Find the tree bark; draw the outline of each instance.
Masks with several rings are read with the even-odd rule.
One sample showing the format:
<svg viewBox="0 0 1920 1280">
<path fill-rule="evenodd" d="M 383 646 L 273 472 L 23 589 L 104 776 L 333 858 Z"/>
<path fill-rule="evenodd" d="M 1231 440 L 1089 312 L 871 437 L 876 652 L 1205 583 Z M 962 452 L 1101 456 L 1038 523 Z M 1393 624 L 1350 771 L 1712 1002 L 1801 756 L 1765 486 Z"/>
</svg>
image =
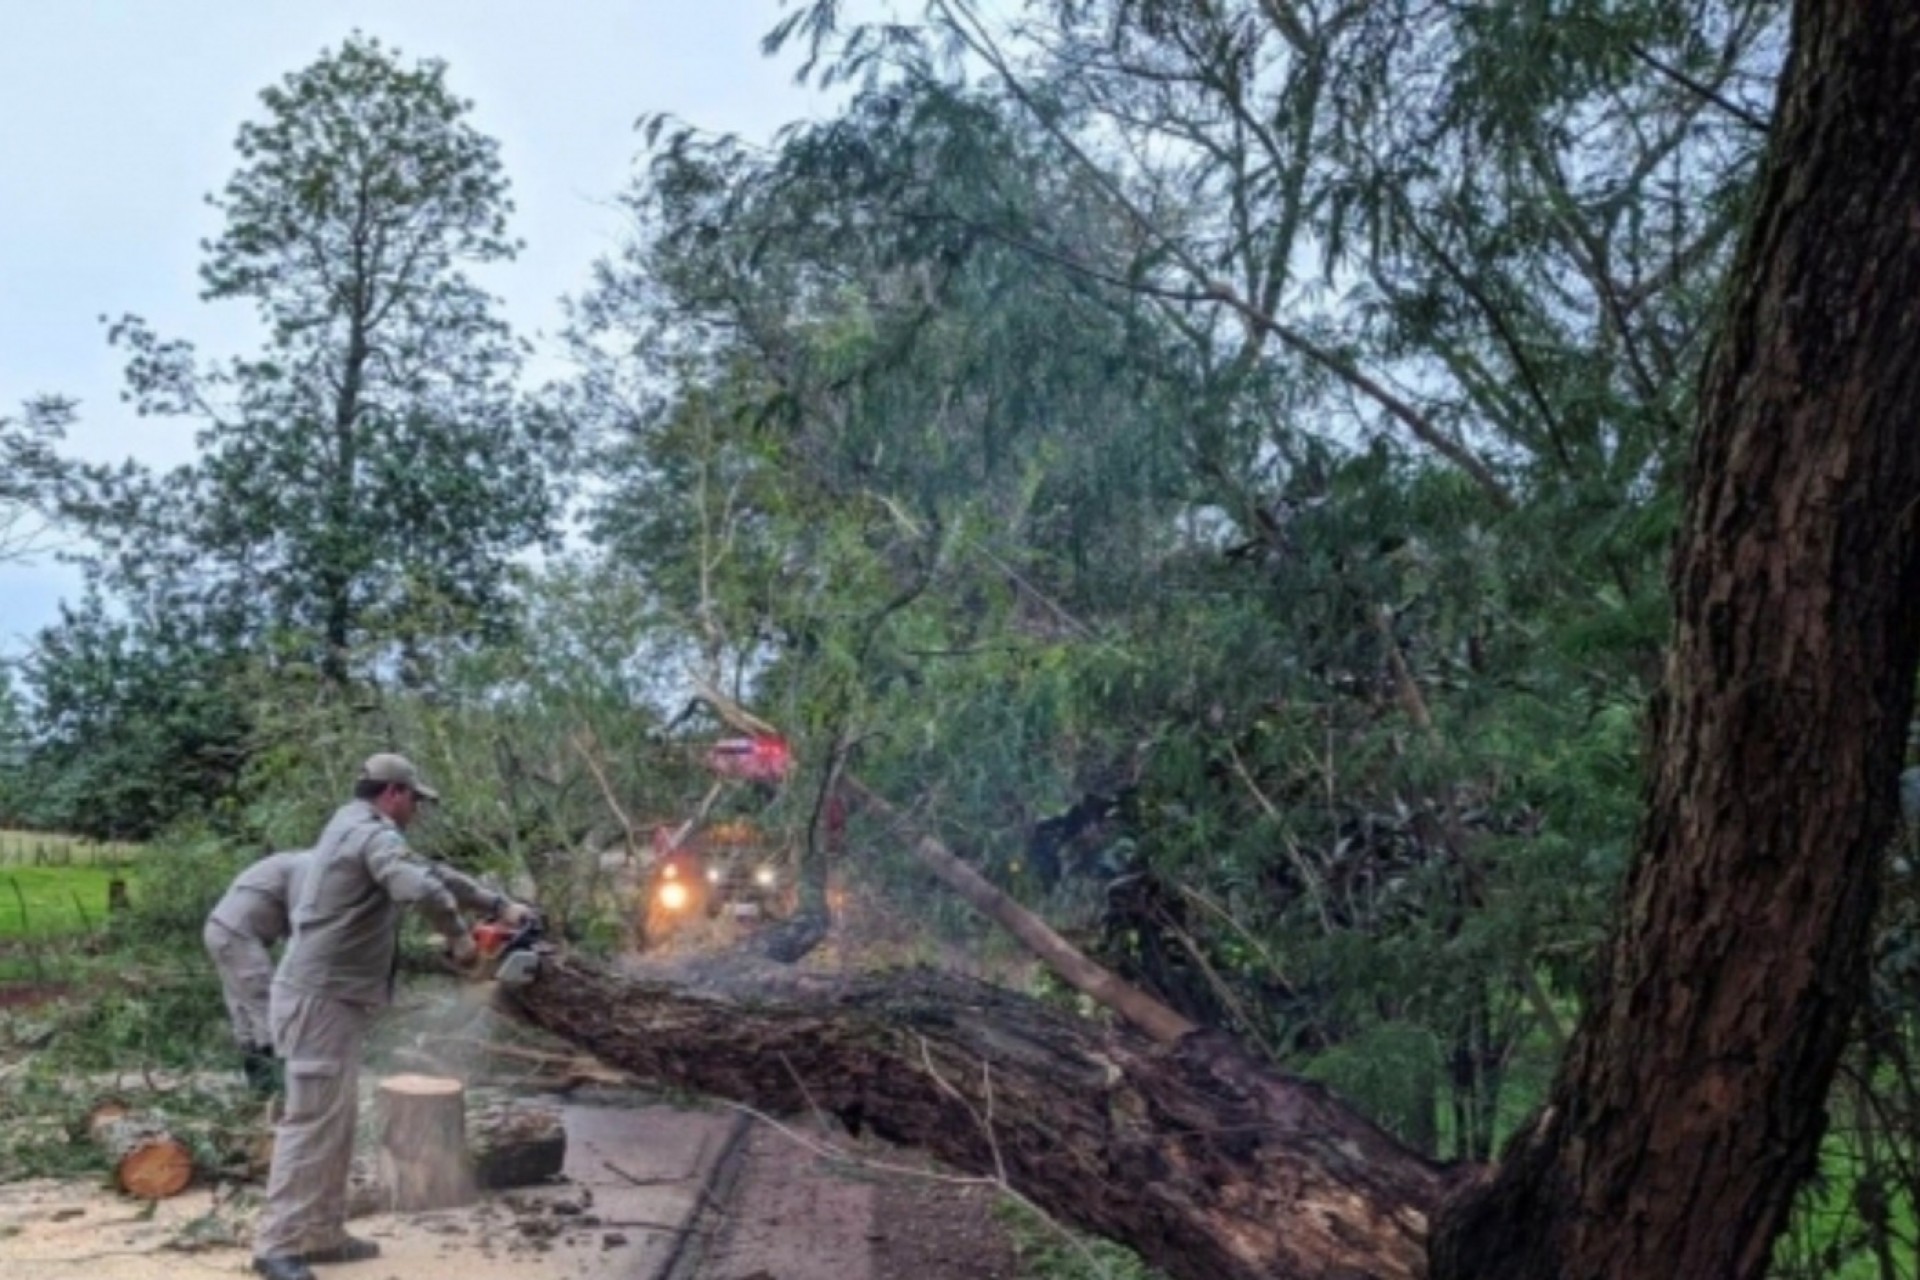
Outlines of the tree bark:
<svg viewBox="0 0 1920 1280">
<path fill-rule="evenodd" d="M 542 1185 L 562 1177 L 567 1143 L 563 1119 L 555 1108 L 486 1090 L 470 1093 L 465 1125 L 465 1155 L 471 1169 L 472 1184 L 483 1190 L 501 1190 Z M 346 1213 L 351 1219 L 403 1209 L 398 1190 L 384 1169 L 389 1162 L 383 1150 L 366 1157 L 355 1156 L 349 1176 Z"/>
<path fill-rule="evenodd" d="M 1689 496 L 1671 577 L 1677 616 L 1664 694 L 1656 705 L 1645 821 L 1599 984 L 1540 1118 L 1513 1142 L 1499 1171 L 1451 1206 L 1435 1234 L 1434 1280 L 1589 1280 L 1684 1276 L 1759 1280 L 1797 1188 L 1816 1163 L 1827 1094 L 1865 978 L 1879 856 L 1892 833 L 1896 781 L 1920 642 L 1920 557 L 1914 530 L 1920 491 L 1920 133 L 1920 7 L 1907 0 L 1801 0 L 1753 225 L 1734 271 L 1731 310 L 1704 377 Z"/>
<path fill-rule="evenodd" d="M 607 974 L 572 959 L 549 958 L 532 985 L 499 993 L 508 1009 L 643 1079 L 737 1100 L 774 1113 L 829 1112 L 848 1126 L 929 1151 L 958 1169 L 1000 1179 L 1063 1221 L 1126 1243 L 1173 1277 L 1194 1280 L 1411 1280 L 1424 1274 L 1427 1219 L 1456 1175 L 1403 1146 L 1315 1085 L 1266 1070 L 1224 1037 L 1199 1032 L 1167 1047 L 1126 1026 L 1102 1026 L 988 985 L 926 970 L 838 979 L 763 964 L 707 991 Z"/>
</svg>

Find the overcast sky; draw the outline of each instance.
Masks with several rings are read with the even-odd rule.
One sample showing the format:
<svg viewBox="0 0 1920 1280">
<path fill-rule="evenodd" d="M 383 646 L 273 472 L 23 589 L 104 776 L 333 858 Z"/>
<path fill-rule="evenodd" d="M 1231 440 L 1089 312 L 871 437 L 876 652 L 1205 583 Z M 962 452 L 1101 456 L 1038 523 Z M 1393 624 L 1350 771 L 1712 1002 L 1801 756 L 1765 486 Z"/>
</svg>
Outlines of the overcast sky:
<svg viewBox="0 0 1920 1280">
<path fill-rule="evenodd" d="M 641 142 L 632 126 L 641 115 L 665 110 L 701 127 L 765 142 L 784 123 L 825 113 L 830 101 L 794 83 L 795 57 L 763 58 L 758 41 L 785 11 L 778 0 L 4 0 L 0 0 L 0 417 L 34 394 L 63 394 L 81 402 L 72 451 L 101 462 L 132 456 L 161 467 L 190 457 L 192 426 L 135 417 L 120 401 L 121 363 L 106 343 L 99 317 L 139 313 L 163 336 L 189 338 L 210 358 L 242 353 L 251 333 L 246 303 L 198 300 L 199 243 L 219 230 L 204 196 L 221 188 L 237 162 L 232 145 L 241 122 L 260 117 L 258 93 L 359 29 L 412 58 L 443 59 L 453 91 L 474 102 L 473 124 L 499 141 L 517 207 L 513 231 L 528 244 L 518 260 L 478 277 L 504 300 L 507 321 L 536 344 L 559 328 L 559 297 L 581 290 L 590 264 L 617 244 L 624 222 L 609 200 L 628 183 Z M 36 563 L 0 565 L 0 653 L 17 652 L 79 578 L 44 555 Z"/>
</svg>

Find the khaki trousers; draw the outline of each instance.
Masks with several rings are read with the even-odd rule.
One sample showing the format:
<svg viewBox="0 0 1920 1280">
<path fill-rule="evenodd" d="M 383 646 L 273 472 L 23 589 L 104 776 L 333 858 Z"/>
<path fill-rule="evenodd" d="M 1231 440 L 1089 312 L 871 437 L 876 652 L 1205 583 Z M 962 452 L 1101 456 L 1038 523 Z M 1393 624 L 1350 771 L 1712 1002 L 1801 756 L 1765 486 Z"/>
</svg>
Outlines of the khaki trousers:
<svg viewBox="0 0 1920 1280">
<path fill-rule="evenodd" d="M 271 992 L 272 1039 L 286 1069 L 286 1111 L 277 1128 L 265 1205 L 255 1228 L 253 1249 L 256 1257 L 304 1254 L 337 1246 L 345 1236 L 346 1196 L 354 1144 L 360 1053 L 374 1010 L 369 1006 L 295 992 L 276 983 Z"/>
<path fill-rule="evenodd" d="M 235 931 L 215 921 L 209 921 L 203 931 L 203 940 L 220 981 L 235 1040 L 243 1049 L 268 1047 L 273 1043 L 269 1014 L 273 962 L 267 946 L 258 939 Z"/>
</svg>

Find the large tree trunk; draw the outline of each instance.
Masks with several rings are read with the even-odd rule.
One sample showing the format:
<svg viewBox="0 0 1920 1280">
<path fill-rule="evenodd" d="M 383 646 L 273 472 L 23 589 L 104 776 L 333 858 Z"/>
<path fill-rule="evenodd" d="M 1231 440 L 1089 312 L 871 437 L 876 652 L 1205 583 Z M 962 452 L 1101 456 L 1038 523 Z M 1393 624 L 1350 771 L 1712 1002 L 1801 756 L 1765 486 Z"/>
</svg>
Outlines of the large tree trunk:
<svg viewBox="0 0 1920 1280">
<path fill-rule="evenodd" d="M 999 1178 L 1059 1218 L 1130 1245 L 1168 1274 L 1193 1280 L 1412 1280 L 1424 1273 L 1427 1221 L 1450 1181 L 1450 1173 L 1401 1145 L 1314 1085 L 1266 1071 L 1224 1038 L 1200 1033 L 1169 1048 L 1123 1026 L 1104 1027 L 990 986 L 929 971 L 837 980 L 768 965 L 736 976 L 718 992 L 622 978 L 564 959 L 548 959 L 532 985 L 500 994 L 518 1014 L 635 1074 L 785 1114 L 821 1109 L 858 1128 L 928 1150 L 957 1168 Z"/>
<path fill-rule="evenodd" d="M 1920 480 L 1920 12 L 1912 0 L 1801 0 L 1754 224 L 1734 272 L 1732 309 L 1703 383 L 1691 489 L 1672 576 L 1677 619 L 1665 695 L 1656 709 L 1646 820 L 1596 997 L 1576 1033 L 1546 1109 L 1486 1185 L 1466 1192 L 1435 1233 L 1435 1280 L 1762 1277 L 1796 1189 L 1816 1162 L 1827 1093 L 1864 980 L 1878 858 L 1889 836 L 1920 635 L 1920 564 L 1914 535 Z"/>
</svg>

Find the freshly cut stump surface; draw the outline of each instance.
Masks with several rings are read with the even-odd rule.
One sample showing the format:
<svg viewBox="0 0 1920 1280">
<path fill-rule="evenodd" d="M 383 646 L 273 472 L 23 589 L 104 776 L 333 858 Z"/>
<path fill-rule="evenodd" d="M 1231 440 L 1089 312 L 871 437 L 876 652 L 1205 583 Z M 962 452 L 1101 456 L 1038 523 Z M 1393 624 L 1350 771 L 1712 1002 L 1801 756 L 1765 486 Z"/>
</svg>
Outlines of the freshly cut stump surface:
<svg viewBox="0 0 1920 1280">
<path fill-rule="evenodd" d="M 90 1137 L 105 1151 L 115 1185 L 128 1195 L 147 1200 L 160 1200 L 179 1194 L 190 1185 L 194 1172 L 193 1158 L 187 1145 L 172 1135 L 161 1118 L 122 1112 L 109 1105 L 97 1108 L 89 1118 Z"/>
</svg>

